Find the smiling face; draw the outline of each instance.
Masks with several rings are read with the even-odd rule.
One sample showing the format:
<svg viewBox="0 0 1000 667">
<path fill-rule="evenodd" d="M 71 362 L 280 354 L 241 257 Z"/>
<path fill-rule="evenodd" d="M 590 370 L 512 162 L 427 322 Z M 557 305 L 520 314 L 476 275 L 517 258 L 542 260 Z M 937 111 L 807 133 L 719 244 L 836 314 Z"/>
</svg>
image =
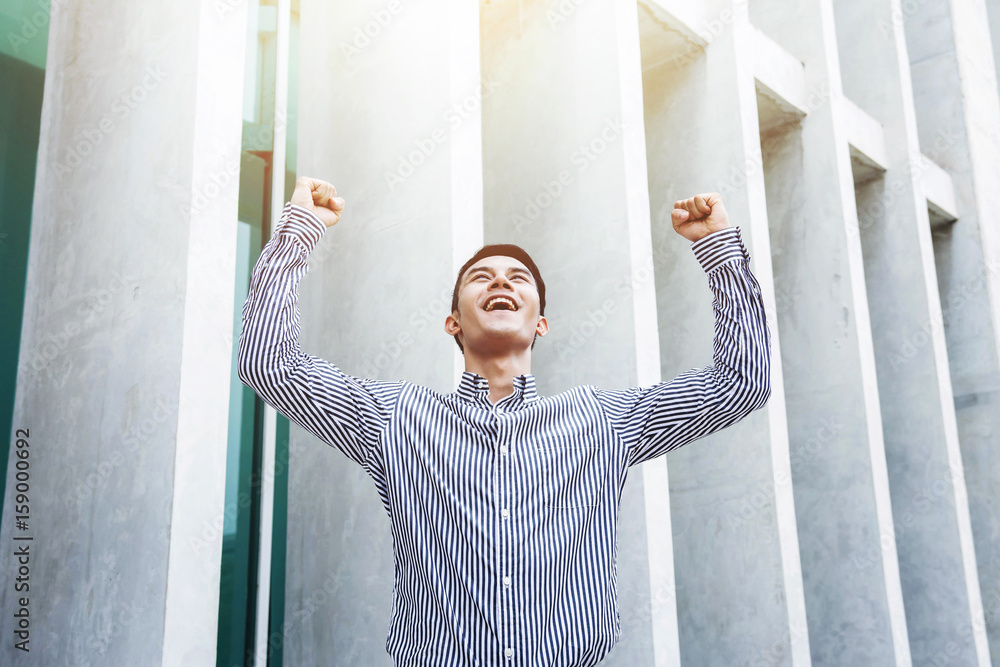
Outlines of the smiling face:
<svg viewBox="0 0 1000 667">
<path fill-rule="evenodd" d="M 524 264 L 512 257 L 497 255 L 483 258 L 477 261 L 465 272 L 460 282 L 458 297 L 458 310 L 448 317 L 445 328 L 449 335 L 458 335 L 465 349 L 488 352 L 522 351 L 531 347 L 536 333 L 543 336 L 547 331 L 547 322 L 540 314 L 539 294 L 532 274 Z"/>
</svg>

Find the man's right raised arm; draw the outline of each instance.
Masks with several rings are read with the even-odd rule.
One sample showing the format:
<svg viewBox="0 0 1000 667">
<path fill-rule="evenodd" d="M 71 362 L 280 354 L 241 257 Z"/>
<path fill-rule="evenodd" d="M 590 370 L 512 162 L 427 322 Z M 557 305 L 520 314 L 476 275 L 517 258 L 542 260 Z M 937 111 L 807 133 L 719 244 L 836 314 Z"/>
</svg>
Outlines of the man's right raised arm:
<svg viewBox="0 0 1000 667">
<path fill-rule="evenodd" d="M 238 350 L 238 378 L 279 412 L 364 466 L 392 412 L 403 384 L 358 378 L 347 375 L 331 362 L 303 353 L 298 341 L 300 331 L 297 292 L 299 282 L 306 272 L 308 255 L 325 232 L 326 224 L 307 206 L 295 205 L 295 197 L 286 206 L 271 238 L 265 246 L 252 272 L 247 300 L 243 308 L 243 321 Z"/>
</svg>

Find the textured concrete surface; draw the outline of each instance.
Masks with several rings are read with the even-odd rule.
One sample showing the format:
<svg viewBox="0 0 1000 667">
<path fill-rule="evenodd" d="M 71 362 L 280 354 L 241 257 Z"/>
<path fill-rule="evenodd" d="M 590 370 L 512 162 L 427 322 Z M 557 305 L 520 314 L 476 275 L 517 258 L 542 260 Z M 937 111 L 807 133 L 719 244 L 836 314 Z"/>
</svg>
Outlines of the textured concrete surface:
<svg viewBox="0 0 1000 667">
<path fill-rule="evenodd" d="M 933 243 L 942 310 L 941 327 L 945 334 L 971 524 L 972 544 L 967 545 L 970 567 L 977 563 L 984 619 L 993 658 L 1000 661 L 1000 516 L 995 509 L 1000 505 L 1000 318 L 1000 230 L 995 213 L 1000 207 L 1000 132 L 1000 100 L 986 3 L 934 1 L 919 4 L 915 11 L 906 15 L 906 38 L 911 69 L 920 150 L 951 176 L 956 196 L 958 220 L 933 228 Z"/>
<path fill-rule="evenodd" d="M 635 7 L 620 2 L 575 6 L 553 2 L 482 4 L 483 76 L 498 87 L 483 106 L 485 237 L 488 242 L 511 241 L 524 246 L 539 265 L 547 284 L 547 312 L 551 332 L 537 345 L 532 367 L 542 394 L 551 394 L 585 383 L 614 389 L 658 382 L 655 297 L 652 282 L 648 192 L 644 164 L 640 62 Z M 617 583 L 623 636 L 605 661 L 608 665 L 673 664 L 677 661 L 677 625 L 670 552 L 670 514 L 665 484 L 649 483 L 653 479 L 667 480 L 663 460 L 630 470 L 620 505 Z M 644 270 L 645 280 L 634 280 Z"/>
<path fill-rule="evenodd" d="M 704 50 L 676 33 L 653 6 L 641 13 L 644 101 L 662 374 L 665 378 L 711 362 L 712 299 L 703 270 L 691 262 L 689 244 L 675 234 L 669 219 L 674 200 L 702 192 L 720 191 L 733 224 L 740 226 L 767 304 L 772 338 L 772 394 L 766 407 L 731 428 L 668 454 L 682 663 L 691 664 L 809 664 L 808 642 L 788 467 L 788 444 L 784 418 L 784 397 L 771 272 L 751 60 L 738 57 L 753 37 L 744 4 L 706 3 L 707 17 L 692 31 L 708 38 Z"/>
<path fill-rule="evenodd" d="M 903 17 L 899 4 L 851 2 L 835 6 L 845 94 L 884 125 L 888 164 L 885 175 L 857 185 L 857 201 L 860 233 L 864 255 L 894 520 L 893 534 L 880 538 L 883 554 L 893 535 L 898 556 L 912 660 L 923 665 L 944 656 L 969 664 L 988 664 L 971 542 L 966 495 L 944 333 L 938 324 L 942 316 L 927 203 L 917 165 L 922 164 Z M 880 77 L 870 76 L 875 67 Z"/>
<path fill-rule="evenodd" d="M 804 63 L 807 115 L 799 120 L 786 114 L 787 122 L 762 134 L 761 139 L 776 290 L 779 295 L 777 316 L 786 389 L 791 465 L 812 658 L 816 664 L 892 664 L 907 653 L 906 643 L 896 648 L 892 629 L 906 627 L 897 563 L 892 553 L 871 553 L 872 538 L 893 528 L 867 298 L 848 141 L 848 117 L 839 102 L 841 77 L 831 3 L 803 0 L 794 3 L 756 2 L 750 5 L 752 22 Z"/>
<path fill-rule="evenodd" d="M 234 279 L 237 185 L 233 181 L 198 199 L 211 179 L 239 149 L 239 96 L 246 17 L 238 11 L 222 18 L 194 1 L 164 5 L 125 5 L 108 12 L 87 3 L 54 5 L 51 21 L 14 424 L 30 431 L 30 524 L 31 545 L 30 576 L 31 653 L 23 655 L 12 643 L 18 599 L 13 587 L 14 484 L 8 484 L 2 534 L 0 602 L 3 664 L 208 664 L 214 662 L 221 533 L 212 527 L 222 509 Z"/>
<path fill-rule="evenodd" d="M 332 181 L 347 202 L 341 223 L 329 230 L 310 258 L 310 269 L 301 286 L 302 347 L 357 376 L 411 380 L 444 392 L 455 389 L 455 342 L 443 332 L 458 266 L 482 243 L 482 201 L 479 114 L 482 91 L 479 84 L 477 7 L 440 2 L 418 7 L 402 3 L 385 26 L 356 52 L 340 50 L 384 3 L 302 2 L 298 172 Z M 393 584 L 392 542 L 387 514 L 368 475 L 342 455 L 293 425 L 290 456 L 286 616 L 294 625 L 285 642 L 285 662 L 291 665 L 325 664 L 335 655 L 339 664 L 390 665 L 385 646 Z"/>
</svg>

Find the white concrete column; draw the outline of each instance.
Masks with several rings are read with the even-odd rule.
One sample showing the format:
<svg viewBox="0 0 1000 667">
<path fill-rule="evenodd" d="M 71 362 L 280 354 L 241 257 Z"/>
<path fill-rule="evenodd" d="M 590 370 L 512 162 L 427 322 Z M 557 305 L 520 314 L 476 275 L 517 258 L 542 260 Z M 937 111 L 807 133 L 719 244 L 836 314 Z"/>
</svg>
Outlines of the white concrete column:
<svg viewBox="0 0 1000 667">
<path fill-rule="evenodd" d="M 444 392 L 455 390 L 455 341 L 443 331 L 457 269 L 482 243 L 481 99 L 490 89 L 479 85 L 479 6 L 459 0 L 335 2 L 303 0 L 301 4 L 297 173 L 331 181 L 347 202 L 341 222 L 327 233 L 310 258 L 310 269 L 300 288 L 303 350 L 332 361 L 351 375 L 416 382 Z M 286 665 L 327 664 L 334 655 L 338 664 L 391 665 L 385 646 L 392 596 L 394 565 L 389 521 L 373 482 L 363 469 L 293 425 L 291 430 L 285 619 L 291 624 L 283 639 Z"/>
<path fill-rule="evenodd" d="M 947 351 L 941 323 L 942 317 L 924 176 L 927 171 L 918 140 L 918 128 L 903 19 L 918 3 L 852 1 L 835 4 L 844 91 L 849 99 L 883 125 L 886 171 L 858 185 L 856 192 L 859 228 L 864 256 L 894 521 L 894 535 L 870 536 L 873 555 L 894 543 L 897 550 L 912 660 L 920 665 L 954 659 L 965 664 L 989 664 L 985 639 Z"/>
<path fill-rule="evenodd" d="M 550 334 L 536 346 L 532 363 L 541 393 L 550 395 L 582 383 L 612 388 L 653 384 L 660 379 L 642 104 L 641 66 L 635 1 L 582 4 L 542 0 L 522 3 L 482 3 L 483 78 L 496 89 L 484 102 L 484 185 L 486 241 L 518 243 L 531 253 L 546 280 Z M 662 457 L 630 471 L 620 507 L 617 571 L 622 631 L 621 640 L 605 661 L 610 665 L 676 665 L 679 659 L 666 462 Z M 698 266 L 692 254 L 685 260 Z"/>
<path fill-rule="evenodd" d="M 14 425 L 30 431 L 30 515 L 26 530 L 14 531 L 15 465 L 10 465 L 2 533 L 4 545 L 30 544 L 30 655 L 14 649 L 15 612 L 21 604 L 10 580 L 19 564 L 12 547 L 2 549 L 2 663 L 60 664 L 69 660 L 92 664 L 209 665 L 215 664 L 221 535 L 224 489 L 235 267 L 238 184 L 231 167 L 239 164 L 241 97 L 247 10 L 190 1 L 99 13 L 88 4 L 52 3 L 52 8 Z"/>
<path fill-rule="evenodd" d="M 703 272 L 688 262 L 688 245 L 671 230 L 670 214 L 674 201 L 701 192 L 720 191 L 733 223 L 741 228 L 768 313 L 772 344 L 772 393 L 767 406 L 733 427 L 670 454 L 670 479 L 682 659 L 689 664 L 809 665 L 809 645 L 790 476 L 780 338 L 774 312 L 774 292 L 752 63 L 753 40 L 745 3 L 705 2 L 695 10 L 677 2 L 651 3 L 640 12 L 643 46 L 644 95 L 662 371 L 664 378 L 710 362 L 711 297 Z"/>
<path fill-rule="evenodd" d="M 906 40 L 912 75 L 918 135 L 922 153 L 952 176 L 958 221 L 937 225 L 932 230 L 942 313 L 934 328 L 943 328 L 948 354 L 981 595 L 990 646 L 995 657 L 1000 659 L 1000 511 L 1000 367 L 1000 227 L 997 223 L 1000 200 L 1000 98 L 986 1 L 935 1 L 916 3 L 912 12 L 904 11 Z M 968 559 L 973 558 L 971 545 L 967 545 Z"/>
<path fill-rule="evenodd" d="M 986 0 L 991 40 L 993 49 L 995 69 L 1000 70 L 1000 0 Z M 1000 84 L 1000 78 L 997 83 Z"/>
<path fill-rule="evenodd" d="M 893 549 L 871 552 L 871 536 L 892 533 L 892 512 L 861 244 L 857 234 L 857 214 L 849 141 L 848 108 L 844 105 L 832 2 L 828 0 L 752 0 L 749 13 L 762 42 L 773 39 L 800 67 L 802 112 L 782 113 L 771 92 L 758 88 L 758 99 L 769 128 L 761 137 L 778 308 L 783 373 L 786 387 L 791 464 L 812 657 L 817 664 L 908 664 L 909 650 L 898 563 Z M 763 48 L 757 50 L 759 77 L 773 69 L 761 60 L 770 54 Z"/>
</svg>

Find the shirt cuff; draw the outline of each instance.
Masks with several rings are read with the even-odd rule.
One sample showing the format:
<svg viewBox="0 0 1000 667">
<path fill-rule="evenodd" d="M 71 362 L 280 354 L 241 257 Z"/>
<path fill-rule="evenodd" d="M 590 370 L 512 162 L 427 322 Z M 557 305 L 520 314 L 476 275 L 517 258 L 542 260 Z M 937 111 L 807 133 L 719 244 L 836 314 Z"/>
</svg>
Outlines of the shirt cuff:
<svg viewBox="0 0 1000 667">
<path fill-rule="evenodd" d="M 691 246 L 696 258 L 707 274 L 725 262 L 735 259 L 744 259 L 749 260 L 750 256 L 742 240 L 740 227 L 733 226 L 711 233 L 695 242 Z"/>
<path fill-rule="evenodd" d="M 289 235 L 298 240 L 304 247 L 307 253 L 312 251 L 315 246 L 323 236 L 327 228 L 316 215 L 307 209 L 289 202 L 285 206 L 275 233 L 279 233 Z"/>
</svg>

